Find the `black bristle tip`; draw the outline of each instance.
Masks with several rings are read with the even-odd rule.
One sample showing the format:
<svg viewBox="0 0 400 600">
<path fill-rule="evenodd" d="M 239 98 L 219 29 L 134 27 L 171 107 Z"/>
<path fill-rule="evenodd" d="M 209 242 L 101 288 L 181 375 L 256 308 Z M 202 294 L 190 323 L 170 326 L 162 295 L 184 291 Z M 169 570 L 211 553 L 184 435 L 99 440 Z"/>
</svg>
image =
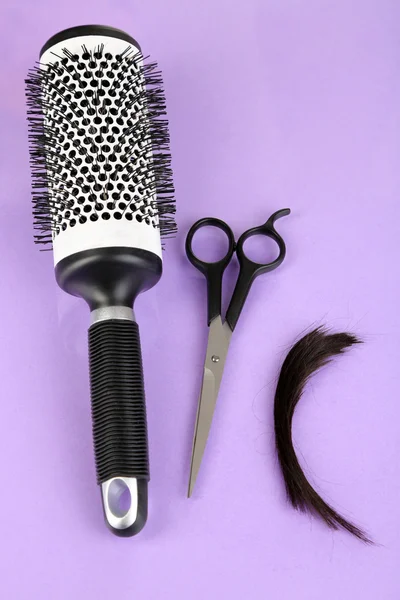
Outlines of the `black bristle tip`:
<svg viewBox="0 0 400 600">
<path fill-rule="evenodd" d="M 132 56 L 132 49 L 129 45 L 119 57 L 106 58 L 103 46 L 90 50 L 83 48 L 90 56 L 85 60 L 101 63 L 102 59 L 113 63 L 114 75 L 111 88 L 121 101 L 117 104 L 120 114 L 129 112 L 131 116 L 129 128 L 111 134 L 118 137 L 119 148 L 124 148 L 117 161 L 110 155 L 104 158 L 92 138 L 87 146 L 87 136 L 76 137 L 73 146 L 66 136 L 71 129 L 76 133 L 80 129 L 79 121 L 83 116 L 83 111 L 77 107 L 75 94 L 80 89 L 79 84 L 84 81 L 83 71 L 75 68 L 76 58 L 66 49 L 55 58 L 54 63 L 47 66 L 39 65 L 30 71 L 26 80 L 26 90 L 32 184 L 33 217 L 36 243 L 52 245 L 53 233 L 57 234 L 69 224 L 65 211 L 70 208 L 72 195 L 71 188 L 75 186 L 75 197 L 83 188 L 92 186 L 88 175 L 85 181 L 77 177 L 76 165 L 102 163 L 110 181 L 114 181 L 119 172 L 126 185 L 133 184 L 144 192 L 147 206 L 158 213 L 160 233 L 163 240 L 173 237 L 176 232 L 174 191 L 169 144 L 168 121 L 164 118 L 166 106 L 161 74 L 155 62 L 144 62 L 140 52 Z M 98 86 L 90 96 L 84 88 L 85 112 L 91 119 L 96 114 L 105 115 L 110 114 L 108 105 L 102 102 Z M 60 179 L 61 165 L 68 175 L 67 185 Z M 127 66 L 132 67 L 136 75 L 127 75 Z M 61 83 L 57 77 L 62 77 L 69 80 Z M 138 80 L 143 84 L 138 94 Z M 51 110 L 53 123 L 47 119 Z M 136 149 L 129 144 L 134 139 Z M 118 122 L 118 115 L 112 114 L 114 119 Z M 94 78 L 90 72 L 89 82 Z M 57 134 L 54 125 L 57 120 Z M 61 215 L 64 220 L 61 227 Z"/>
</svg>

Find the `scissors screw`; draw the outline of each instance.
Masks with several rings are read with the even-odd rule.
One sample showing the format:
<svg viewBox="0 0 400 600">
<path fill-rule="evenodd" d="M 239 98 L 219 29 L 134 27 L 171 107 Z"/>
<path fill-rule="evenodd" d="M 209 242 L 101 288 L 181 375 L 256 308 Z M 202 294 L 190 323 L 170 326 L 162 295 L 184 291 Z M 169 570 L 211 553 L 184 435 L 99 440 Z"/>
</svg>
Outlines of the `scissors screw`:
<svg viewBox="0 0 400 600">
<path fill-rule="evenodd" d="M 211 358 L 212 362 L 217 363 L 219 362 L 220 358 L 219 356 L 215 355 L 214 354 Z"/>
</svg>

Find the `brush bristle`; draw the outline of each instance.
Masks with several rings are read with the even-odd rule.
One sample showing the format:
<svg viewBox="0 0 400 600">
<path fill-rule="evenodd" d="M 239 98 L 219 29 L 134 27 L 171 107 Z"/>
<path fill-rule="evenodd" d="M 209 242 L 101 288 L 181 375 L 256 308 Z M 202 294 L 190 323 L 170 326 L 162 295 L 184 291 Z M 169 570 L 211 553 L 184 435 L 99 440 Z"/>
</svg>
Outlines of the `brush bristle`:
<svg viewBox="0 0 400 600">
<path fill-rule="evenodd" d="M 51 244 L 63 231 L 102 219 L 112 219 L 138 222 L 148 227 L 160 228 L 161 238 L 171 237 L 176 233 L 174 192 L 169 145 L 168 121 L 164 118 L 166 108 L 161 76 L 155 62 L 144 64 L 142 55 L 127 45 L 125 51 L 117 55 L 106 52 L 102 44 L 91 50 L 83 46 L 81 54 L 74 54 L 65 48 L 60 55 L 54 55 L 54 62 L 38 66 L 31 70 L 26 81 L 35 241 L 41 244 Z"/>
</svg>

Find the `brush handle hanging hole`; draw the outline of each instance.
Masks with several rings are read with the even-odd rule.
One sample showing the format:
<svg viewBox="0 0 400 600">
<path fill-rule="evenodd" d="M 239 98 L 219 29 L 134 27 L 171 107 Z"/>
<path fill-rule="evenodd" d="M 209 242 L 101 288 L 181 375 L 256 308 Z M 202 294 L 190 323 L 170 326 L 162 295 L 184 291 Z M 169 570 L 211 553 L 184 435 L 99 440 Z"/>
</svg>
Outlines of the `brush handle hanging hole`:
<svg viewBox="0 0 400 600">
<path fill-rule="evenodd" d="M 132 500 L 132 496 L 128 483 L 122 478 L 114 478 L 109 484 L 106 500 L 111 513 L 118 518 L 122 518 L 126 516 L 131 508 Z"/>
</svg>

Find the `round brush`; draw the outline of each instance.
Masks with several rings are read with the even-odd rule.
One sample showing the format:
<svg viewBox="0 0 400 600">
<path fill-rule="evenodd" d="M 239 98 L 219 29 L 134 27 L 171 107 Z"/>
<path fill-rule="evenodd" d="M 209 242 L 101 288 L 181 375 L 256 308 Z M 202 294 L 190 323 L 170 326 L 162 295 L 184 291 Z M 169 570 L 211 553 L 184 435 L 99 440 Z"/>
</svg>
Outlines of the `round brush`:
<svg viewBox="0 0 400 600">
<path fill-rule="evenodd" d="M 168 123 L 162 117 L 165 113 L 165 102 L 160 74 L 155 63 L 145 62 L 138 43 L 126 33 L 112 28 L 92 25 L 67 29 L 52 37 L 41 50 L 39 66 L 30 72 L 27 82 L 27 96 L 33 195 L 33 211 L 36 242 L 53 246 L 56 281 L 63 290 L 86 301 L 91 311 L 91 324 L 89 330 L 89 355 L 94 448 L 98 483 L 100 487 L 106 523 L 116 535 L 130 536 L 141 530 L 147 519 L 147 487 L 149 475 L 146 414 L 139 332 L 132 309 L 137 295 L 157 284 L 162 272 L 162 238 L 175 234 L 173 187 L 169 148 Z"/>
</svg>

